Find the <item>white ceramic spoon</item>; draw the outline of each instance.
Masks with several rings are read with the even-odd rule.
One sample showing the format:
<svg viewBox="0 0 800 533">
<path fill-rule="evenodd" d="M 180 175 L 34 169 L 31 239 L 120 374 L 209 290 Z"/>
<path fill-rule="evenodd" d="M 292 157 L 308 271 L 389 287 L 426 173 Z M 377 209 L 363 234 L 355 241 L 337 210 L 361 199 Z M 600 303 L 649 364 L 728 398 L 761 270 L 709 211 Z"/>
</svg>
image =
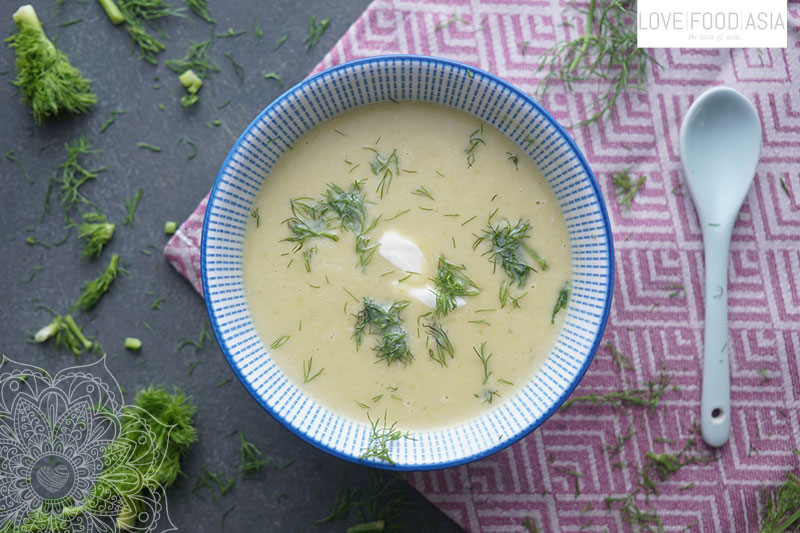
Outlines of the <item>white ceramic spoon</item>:
<svg viewBox="0 0 800 533">
<path fill-rule="evenodd" d="M 727 274 L 730 240 L 735 220 L 752 182 L 760 154 L 762 133 L 758 114 L 750 102 L 738 92 L 728 87 L 718 87 L 705 92 L 691 106 L 685 116 L 680 130 L 680 152 L 685 178 L 701 224 L 705 253 L 705 322 L 701 409 L 701 424 L 703 440 L 710 446 L 719 447 L 727 442 L 731 426 L 727 293 Z"/>
</svg>

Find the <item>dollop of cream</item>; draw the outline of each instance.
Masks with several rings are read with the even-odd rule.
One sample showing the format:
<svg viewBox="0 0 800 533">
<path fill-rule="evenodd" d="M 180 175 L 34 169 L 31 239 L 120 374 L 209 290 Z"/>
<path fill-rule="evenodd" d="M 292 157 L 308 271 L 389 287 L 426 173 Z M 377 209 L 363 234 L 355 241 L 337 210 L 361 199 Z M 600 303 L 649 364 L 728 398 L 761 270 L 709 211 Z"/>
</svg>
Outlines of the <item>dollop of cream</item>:
<svg viewBox="0 0 800 533">
<path fill-rule="evenodd" d="M 392 230 L 387 230 L 381 237 L 379 243 L 378 253 L 387 260 L 397 267 L 405 271 L 416 272 L 420 272 L 422 267 L 423 259 L 423 254 L 419 247 L 412 241 Z"/>
</svg>

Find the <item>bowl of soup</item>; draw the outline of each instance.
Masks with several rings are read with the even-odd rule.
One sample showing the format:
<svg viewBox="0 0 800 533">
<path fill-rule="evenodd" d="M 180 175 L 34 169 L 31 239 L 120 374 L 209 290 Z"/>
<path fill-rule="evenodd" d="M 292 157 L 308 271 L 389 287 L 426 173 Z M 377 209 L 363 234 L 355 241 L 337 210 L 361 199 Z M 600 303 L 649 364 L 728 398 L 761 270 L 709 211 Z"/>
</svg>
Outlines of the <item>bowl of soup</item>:
<svg viewBox="0 0 800 533">
<path fill-rule="evenodd" d="M 546 421 L 578 384 L 597 350 L 610 309 L 613 281 L 613 242 L 603 198 L 585 158 L 564 129 L 527 94 L 489 73 L 450 60 L 418 56 L 381 56 L 342 64 L 304 80 L 267 106 L 243 132 L 223 164 L 209 198 L 202 235 L 202 282 L 210 319 L 222 351 L 239 380 L 264 409 L 294 434 L 335 456 L 381 468 L 416 470 L 448 467 L 479 459 L 510 445 Z"/>
</svg>

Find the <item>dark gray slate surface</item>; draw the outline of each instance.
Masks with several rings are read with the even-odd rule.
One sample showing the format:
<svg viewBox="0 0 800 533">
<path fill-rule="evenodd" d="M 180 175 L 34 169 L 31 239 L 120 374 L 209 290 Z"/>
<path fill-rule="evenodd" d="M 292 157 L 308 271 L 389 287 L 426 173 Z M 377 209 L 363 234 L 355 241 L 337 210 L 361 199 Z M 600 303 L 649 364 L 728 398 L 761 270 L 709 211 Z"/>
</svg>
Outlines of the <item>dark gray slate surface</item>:
<svg viewBox="0 0 800 533">
<path fill-rule="evenodd" d="M 6 47 L 0 52 L 1 81 L 0 155 L 12 150 L 28 169 L 35 182 L 28 184 L 17 166 L 3 157 L 0 164 L 0 354 L 54 371 L 76 363 L 72 355 L 49 345 L 28 344 L 29 335 L 50 321 L 49 313 L 36 307 L 43 303 L 64 313 L 77 300 L 82 282 L 100 275 L 113 252 L 119 252 L 129 275 L 120 278 L 96 308 L 88 313 L 76 312 L 77 321 L 107 349 L 109 369 L 132 398 L 136 390 L 153 383 L 180 387 L 193 396 L 199 408 L 196 420 L 200 438 L 182 464 L 185 474 L 168 492 L 170 515 L 181 531 L 220 532 L 222 511 L 236 505 L 224 521 L 226 531 L 341 531 L 358 520 L 354 512 L 346 519 L 318 526 L 312 522 L 326 516 L 340 489 L 367 487 L 373 471 L 326 455 L 292 435 L 265 413 L 235 379 L 218 386 L 233 375 L 213 339 L 198 351 L 189 346 L 176 350 L 181 338 L 197 338 L 207 317 L 202 300 L 166 262 L 160 252 L 167 239 L 161 230 L 165 220 L 183 221 L 209 189 L 229 148 L 248 123 L 283 90 L 276 81 L 263 79 L 264 72 L 278 71 L 287 87 L 301 80 L 365 8 L 369 0 L 319 0 L 303 1 L 211 0 L 211 10 L 217 21 L 217 33 L 231 28 L 248 30 L 242 37 L 215 40 L 213 54 L 222 70 L 203 86 L 200 102 L 187 112 L 178 103 L 184 92 L 175 75 L 162 64 L 166 59 L 182 57 L 187 42 L 207 39 L 212 26 L 190 13 L 163 26 L 169 36 L 158 67 L 138 60 L 124 29 L 112 26 L 97 2 L 64 1 L 60 9 L 54 0 L 41 0 L 35 4 L 47 32 L 93 83 L 100 102 L 88 116 L 69 117 L 36 126 L 12 84 L 14 52 Z M 64 236 L 63 216 L 55 198 L 51 201 L 52 213 L 41 220 L 48 179 L 65 156 L 64 143 L 86 133 L 103 152 L 87 159 L 89 167 L 108 166 L 99 178 L 82 189 L 118 225 L 114 240 L 98 261 L 81 260 L 75 231 L 64 245 L 47 248 L 25 243 L 28 235 L 50 245 Z M 413 531 L 459 531 L 456 525 L 402 481 L 396 486 L 409 504 L 396 522 Z M 239 430 L 274 462 L 260 476 L 244 480 L 239 473 Z M 214 502 L 206 491 L 192 492 L 192 487 L 202 469 L 236 476 L 236 485 L 224 498 Z M 316 47 L 307 52 L 303 44 L 310 15 L 332 18 L 330 27 Z M 122 225 L 124 202 L 140 188 L 144 189 L 133 227 Z M 13 26 L 10 16 L 19 4 L 1 0 L 0 17 L 9 35 Z M 125 336 L 139 337 L 145 345 L 136 355 L 121 346 Z M 102 134 L 98 132 L 114 108 L 128 111 Z M 243 82 L 236 78 L 226 52 L 246 69 Z M 271 48 L 285 29 L 290 29 L 290 37 L 276 53 Z M 198 143 L 197 157 L 189 161 L 186 138 Z M 159 154 L 136 147 L 138 141 L 164 147 Z M 257 42 L 252 29 L 256 16 L 265 36 Z M 81 17 L 84 21 L 61 29 L 58 24 Z M 152 309 L 152 303 L 162 297 L 161 310 Z M 220 120 L 222 125 L 209 129 L 206 122 Z M 229 99 L 231 103 L 222 110 L 217 107 Z M 392 475 L 379 472 L 381 481 Z"/>
</svg>

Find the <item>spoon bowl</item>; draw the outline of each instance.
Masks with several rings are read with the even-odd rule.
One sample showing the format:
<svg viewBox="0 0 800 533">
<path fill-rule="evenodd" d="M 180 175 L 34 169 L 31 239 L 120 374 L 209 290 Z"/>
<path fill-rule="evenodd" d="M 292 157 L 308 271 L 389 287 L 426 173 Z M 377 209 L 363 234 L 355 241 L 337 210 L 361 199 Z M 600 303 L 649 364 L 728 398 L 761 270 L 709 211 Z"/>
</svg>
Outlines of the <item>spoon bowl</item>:
<svg viewBox="0 0 800 533">
<path fill-rule="evenodd" d="M 684 174 L 701 225 L 704 243 L 706 272 L 704 298 L 705 308 L 704 357 L 701 403 L 701 428 L 704 441 L 711 446 L 722 446 L 728 439 L 730 431 L 730 382 L 727 307 L 727 273 L 731 234 L 737 216 L 753 180 L 760 153 L 762 132 L 759 117 L 754 107 L 742 94 L 728 87 L 718 87 L 705 92 L 691 105 L 684 118 L 681 128 L 679 145 Z"/>
</svg>

